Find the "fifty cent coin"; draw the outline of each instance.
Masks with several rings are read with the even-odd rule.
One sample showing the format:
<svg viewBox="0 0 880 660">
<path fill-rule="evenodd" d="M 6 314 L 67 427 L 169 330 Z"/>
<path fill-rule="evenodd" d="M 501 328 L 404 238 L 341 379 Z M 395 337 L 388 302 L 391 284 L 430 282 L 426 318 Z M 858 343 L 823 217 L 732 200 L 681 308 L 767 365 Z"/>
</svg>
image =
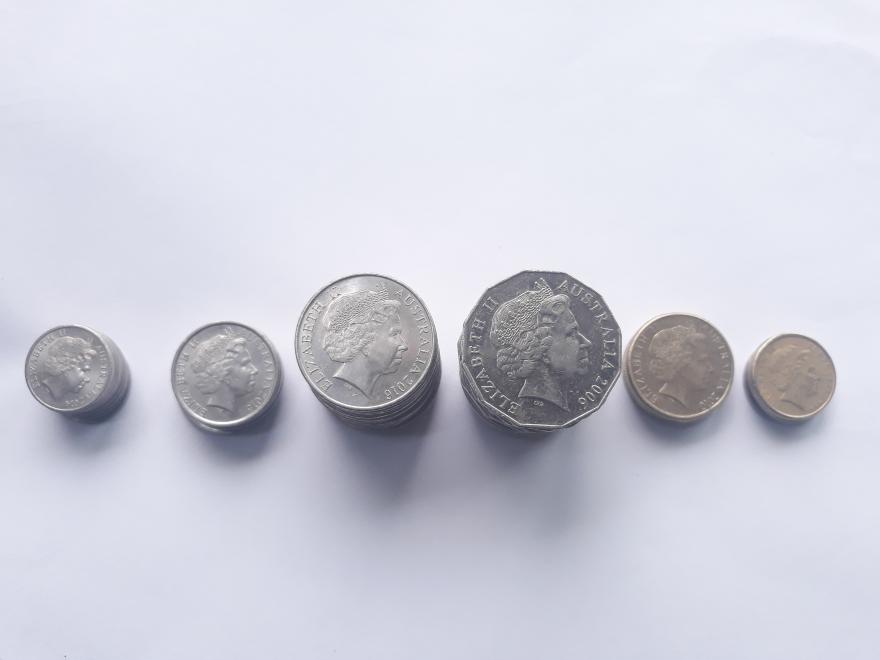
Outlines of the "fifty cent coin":
<svg viewBox="0 0 880 660">
<path fill-rule="evenodd" d="M 729 393 L 733 374 L 733 358 L 729 345 L 717 329 L 702 318 L 687 314 L 667 314 L 652 319 L 639 329 L 628 345 L 625 360 L 626 383 L 633 400 L 646 411 L 663 419 L 676 422 L 692 422 L 704 417 L 720 406 Z"/>
<path fill-rule="evenodd" d="M 790 422 L 804 421 L 813 417 L 826 407 L 832 398 L 836 384 L 836 371 L 830 356 L 820 344 L 811 338 L 797 334 L 784 334 L 769 339 L 762 343 L 751 357 L 746 370 L 746 381 L 749 392 L 758 404 L 768 415 L 777 420 Z"/>
<path fill-rule="evenodd" d="M 130 381 L 129 370 L 123 355 L 110 338 L 97 331 L 81 325 L 67 325 L 54 328 L 44 333 L 31 346 L 25 363 L 25 377 L 30 392 L 38 402 L 50 409 L 70 417 L 86 420 L 98 420 L 112 413 L 124 400 Z"/>
<path fill-rule="evenodd" d="M 173 392 L 182 409 L 189 419 L 206 430 L 223 432 L 237 430 L 250 424 L 267 412 L 276 401 L 282 385 L 282 372 L 280 359 L 269 340 L 251 327 L 235 322 L 211 323 L 194 331 L 183 341 L 174 358 L 171 376 Z"/>
<path fill-rule="evenodd" d="M 498 283 L 484 292 L 465 321 L 459 346 L 460 374 L 466 397 L 484 418 L 504 427 L 519 431 L 550 431 L 570 426 L 589 416 L 603 404 L 619 376 L 621 331 L 611 311 L 598 293 L 567 273 L 542 271 L 524 271 Z"/>
</svg>

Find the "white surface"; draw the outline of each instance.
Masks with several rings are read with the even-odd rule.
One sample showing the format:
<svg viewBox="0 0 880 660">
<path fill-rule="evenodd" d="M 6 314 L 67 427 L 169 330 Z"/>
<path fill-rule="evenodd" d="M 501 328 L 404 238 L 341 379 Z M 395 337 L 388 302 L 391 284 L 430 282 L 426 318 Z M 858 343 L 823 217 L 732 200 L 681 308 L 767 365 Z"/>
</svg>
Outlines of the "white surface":
<svg viewBox="0 0 880 660">
<path fill-rule="evenodd" d="M 877 214 L 880 192 L 880 10 L 876 2 L 753 2 L 575 2 L 299 3 L 6 3 L 0 11 L 0 216 L 2 220 L 0 383 L 0 659 L 5 660 L 191 660 L 196 658 L 511 659 L 876 659 L 880 642 L 880 496 L 875 333 L 880 309 Z M 649 316 L 668 311 L 693 311 L 725 332 L 740 368 L 761 340 L 780 331 L 802 331 L 824 342 L 838 365 L 839 387 L 831 407 L 811 424 L 787 430 L 765 421 L 747 401 L 740 378 L 719 414 L 692 429 L 668 428 L 637 413 L 621 382 L 595 417 L 539 443 L 493 431 L 471 413 L 457 380 L 454 343 L 464 317 L 485 287 L 522 268 L 567 269 L 602 293 L 628 337 Z M 358 433 L 338 424 L 315 400 L 294 365 L 292 331 L 306 299 L 332 278 L 359 271 L 382 271 L 409 283 L 427 302 L 438 325 L 446 371 L 433 414 L 393 438 Z M 187 424 L 169 390 L 170 360 L 179 341 L 200 323 L 229 318 L 262 328 L 282 351 L 287 378 L 280 415 L 270 432 L 255 437 L 211 438 Z M 130 398 L 117 417 L 97 427 L 68 423 L 32 402 L 21 375 L 25 352 L 37 333 L 64 321 L 91 324 L 117 340 L 135 375 Z"/>
</svg>

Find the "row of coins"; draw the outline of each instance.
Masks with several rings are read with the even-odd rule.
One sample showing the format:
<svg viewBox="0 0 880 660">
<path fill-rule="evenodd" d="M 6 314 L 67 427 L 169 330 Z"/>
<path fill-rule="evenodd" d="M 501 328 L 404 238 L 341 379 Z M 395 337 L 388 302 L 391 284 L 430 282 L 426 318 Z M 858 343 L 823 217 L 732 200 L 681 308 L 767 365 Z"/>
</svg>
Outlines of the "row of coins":
<svg viewBox="0 0 880 660">
<path fill-rule="evenodd" d="M 542 432 L 571 426 L 596 411 L 605 401 L 621 371 L 621 331 L 600 294 L 566 273 L 524 271 L 485 291 L 467 318 L 458 344 L 460 379 L 469 402 L 486 420 L 513 431 Z M 355 275 L 328 284 L 309 301 L 297 324 L 296 357 L 302 374 L 321 403 L 346 423 L 363 427 L 390 427 L 409 421 L 429 405 L 439 385 L 441 370 L 435 326 L 423 302 L 412 290 L 396 280 L 378 275 Z M 254 329 L 240 323 L 228 322 L 202 326 L 184 340 L 173 359 L 172 380 L 174 395 L 189 420 L 208 431 L 227 432 L 248 428 L 264 417 L 278 399 L 283 380 L 280 357 L 268 339 Z M 645 411 L 672 422 L 692 422 L 712 413 L 728 396 L 733 378 L 733 357 L 727 341 L 711 324 L 693 315 L 670 314 L 654 318 L 637 331 L 623 355 L 624 379 L 633 398 Z M 108 337 L 84 326 L 57 327 L 43 334 L 30 349 L 25 366 L 27 385 L 35 398 L 50 409 L 77 419 L 98 420 L 113 412 L 124 400 L 130 378 L 124 356 Z M 789 334 L 766 340 L 751 357 L 745 374 L 749 392 L 764 412 L 781 421 L 802 421 L 815 415 L 829 403 L 837 380 L 833 364 L 822 346 L 805 336 Z"/>
<path fill-rule="evenodd" d="M 620 374 L 621 331 L 606 303 L 597 292 L 564 272 L 524 271 L 487 289 L 466 319 L 458 345 L 461 383 L 468 399 L 482 417 L 506 429 L 527 432 L 544 432 L 572 426 L 597 410 L 604 402 Z M 624 380 L 634 401 L 647 412 L 669 422 L 688 423 L 705 418 L 721 405 L 730 392 L 734 369 L 732 351 L 721 333 L 705 320 L 690 314 L 666 314 L 650 320 L 635 333 L 623 355 Z M 816 415 L 829 403 L 836 385 L 836 372 L 828 353 L 816 341 L 798 334 L 784 334 L 766 340 L 750 358 L 745 377 L 748 391 L 763 411 L 778 421 L 803 421 Z"/>
</svg>

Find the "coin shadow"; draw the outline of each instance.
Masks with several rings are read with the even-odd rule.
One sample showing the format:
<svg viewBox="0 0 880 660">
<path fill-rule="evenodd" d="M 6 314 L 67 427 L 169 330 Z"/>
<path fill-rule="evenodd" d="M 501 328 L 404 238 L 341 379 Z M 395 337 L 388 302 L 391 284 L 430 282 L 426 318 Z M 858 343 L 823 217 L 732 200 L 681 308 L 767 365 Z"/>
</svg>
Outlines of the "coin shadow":
<svg viewBox="0 0 880 660">
<path fill-rule="evenodd" d="M 274 430 L 286 404 L 283 397 L 279 396 L 274 405 L 254 422 L 246 427 L 237 431 L 220 433 L 208 430 L 196 424 L 192 424 L 200 433 L 202 439 L 212 452 L 219 455 L 229 463 L 245 463 L 258 459 L 267 452 L 275 437 Z"/>
<path fill-rule="evenodd" d="M 660 419 L 637 406 L 633 406 L 636 418 L 648 432 L 649 436 L 663 446 L 674 447 L 689 446 L 709 437 L 718 431 L 727 417 L 729 406 L 721 405 L 720 407 L 705 417 L 695 421 L 682 423 Z"/>
<path fill-rule="evenodd" d="M 62 430 L 61 434 L 73 450 L 86 455 L 95 455 L 104 451 L 117 444 L 117 440 L 121 437 L 120 428 L 124 425 L 127 415 L 125 404 L 128 399 L 131 387 L 129 386 L 119 403 L 112 411 L 97 418 L 70 418 L 63 415 L 55 414 L 56 422 Z"/>
<path fill-rule="evenodd" d="M 589 514 L 582 505 L 582 492 L 588 481 L 580 471 L 584 464 L 582 456 L 588 445 L 581 436 L 582 429 L 575 427 L 563 428 L 552 432 L 524 433 L 502 428 L 485 419 L 468 403 L 473 427 L 469 434 L 476 437 L 498 469 L 498 479 L 505 481 L 511 491 L 510 496 L 519 503 L 517 508 L 525 519 L 531 521 L 535 533 L 548 538 L 561 534 Z"/>
<path fill-rule="evenodd" d="M 339 419 L 330 411 L 326 411 L 330 426 L 354 464 L 359 468 L 370 488 L 384 504 L 392 504 L 404 499 L 408 491 L 417 461 L 425 444 L 427 433 L 437 408 L 438 392 L 414 418 L 398 426 L 385 429 L 375 429 L 352 426 Z"/>
<path fill-rule="evenodd" d="M 821 434 L 829 421 L 832 406 L 830 405 L 815 417 L 804 421 L 788 422 L 777 420 L 767 415 L 747 390 L 746 397 L 752 410 L 757 416 L 762 427 L 773 440 L 782 444 L 791 444 L 801 442 L 808 438 Z"/>
<path fill-rule="evenodd" d="M 560 431 L 552 433 L 528 433 L 505 429 L 483 418 L 468 401 L 467 406 L 469 410 L 474 433 L 479 439 L 489 455 L 500 464 L 508 465 L 520 462 L 530 455 L 534 455 L 542 448 L 552 444 L 552 436 Z"/>
</svg>

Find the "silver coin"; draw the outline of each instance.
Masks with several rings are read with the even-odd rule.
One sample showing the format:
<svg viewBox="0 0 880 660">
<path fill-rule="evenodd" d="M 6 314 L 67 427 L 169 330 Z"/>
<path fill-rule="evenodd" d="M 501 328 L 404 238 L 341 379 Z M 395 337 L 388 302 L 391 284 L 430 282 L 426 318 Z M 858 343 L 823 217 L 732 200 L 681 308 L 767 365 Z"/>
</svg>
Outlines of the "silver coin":
<svg viewBox="0 0 880 660">
<path fill-rule="evenodd" d="M 356 425 L 387 426 L 402 423 L 423 409 L 436 391 L 440 375 L 440 362 L 434 323 L 426 307 L 419 297 L 403 283 L 383 275 L 363 274 L 342 278 L 324 287 L 306 305 L 297 325 L 296 352 L 298 366 L 317 398 L 343 420 Z"/>
<path fill-rule="evenodd" d="M 41 335 L 30 348 L 25 365 L 25 377 L 29 390 L 36 400 L 51 410 L 73 417 L 85 419 L 98 419 L 112 412 L 121 402 L 127 390 L 129 379 L 127 366 L 121 352 L 108 337 L 88 327 L 77 325 L 67 325 L 54 328 Z"/>
<path fill-rule="evenodd" d="M 283 377 L 280 359 L 270 341 L 251 327 L 235 322 L 211 323 L 194 331 L 183 342 L 174 357 L 171 376 L 174 395 L 186 415 L 198 425 L 212 431 L 229 431 L 241 429 L 262 416 L 275 402 L 281 389 Z"/>
<path fill-rule="evenodd" d="M 701 318 L 687 314 L 666 314 L 650 320 L 638 330 L 628 345 L 625 357 L 625 380 L 633 400 L 645 410 L 661 418 L 676 422 L 692 422 L 704 417 L 719 407 L 729 393 L 733 375 L 733 357 L 728 343 L 716 328 Z"/>
<path fill-rule="evenodd" d="M 804 421 L 813 417 L 826 407 L 833 395 L 836 385 L 836 371 L 830 356 L 820 344 L 811 338 L 797 334 L 783 334 L 769 339 L 762 343 L 751 357 L 746 370 L 746 381 L 750 394 L 763 410 L 772 418 L 782 421 Z"/>
<path fill-rule="evenodd" d="M 521 431 L 550 431 L 573 425 L 596 411 L 604 402 L 617 380 L 620 369 L 620 328 L 604 301 L 598 293 L 566 273 L 537 271 L 524 271 L 493 286 L 483 294 L 467 318 L 459 348 L 463 386 L 469 399 L 484 417 L 505 427 Z"/>
</svg>

